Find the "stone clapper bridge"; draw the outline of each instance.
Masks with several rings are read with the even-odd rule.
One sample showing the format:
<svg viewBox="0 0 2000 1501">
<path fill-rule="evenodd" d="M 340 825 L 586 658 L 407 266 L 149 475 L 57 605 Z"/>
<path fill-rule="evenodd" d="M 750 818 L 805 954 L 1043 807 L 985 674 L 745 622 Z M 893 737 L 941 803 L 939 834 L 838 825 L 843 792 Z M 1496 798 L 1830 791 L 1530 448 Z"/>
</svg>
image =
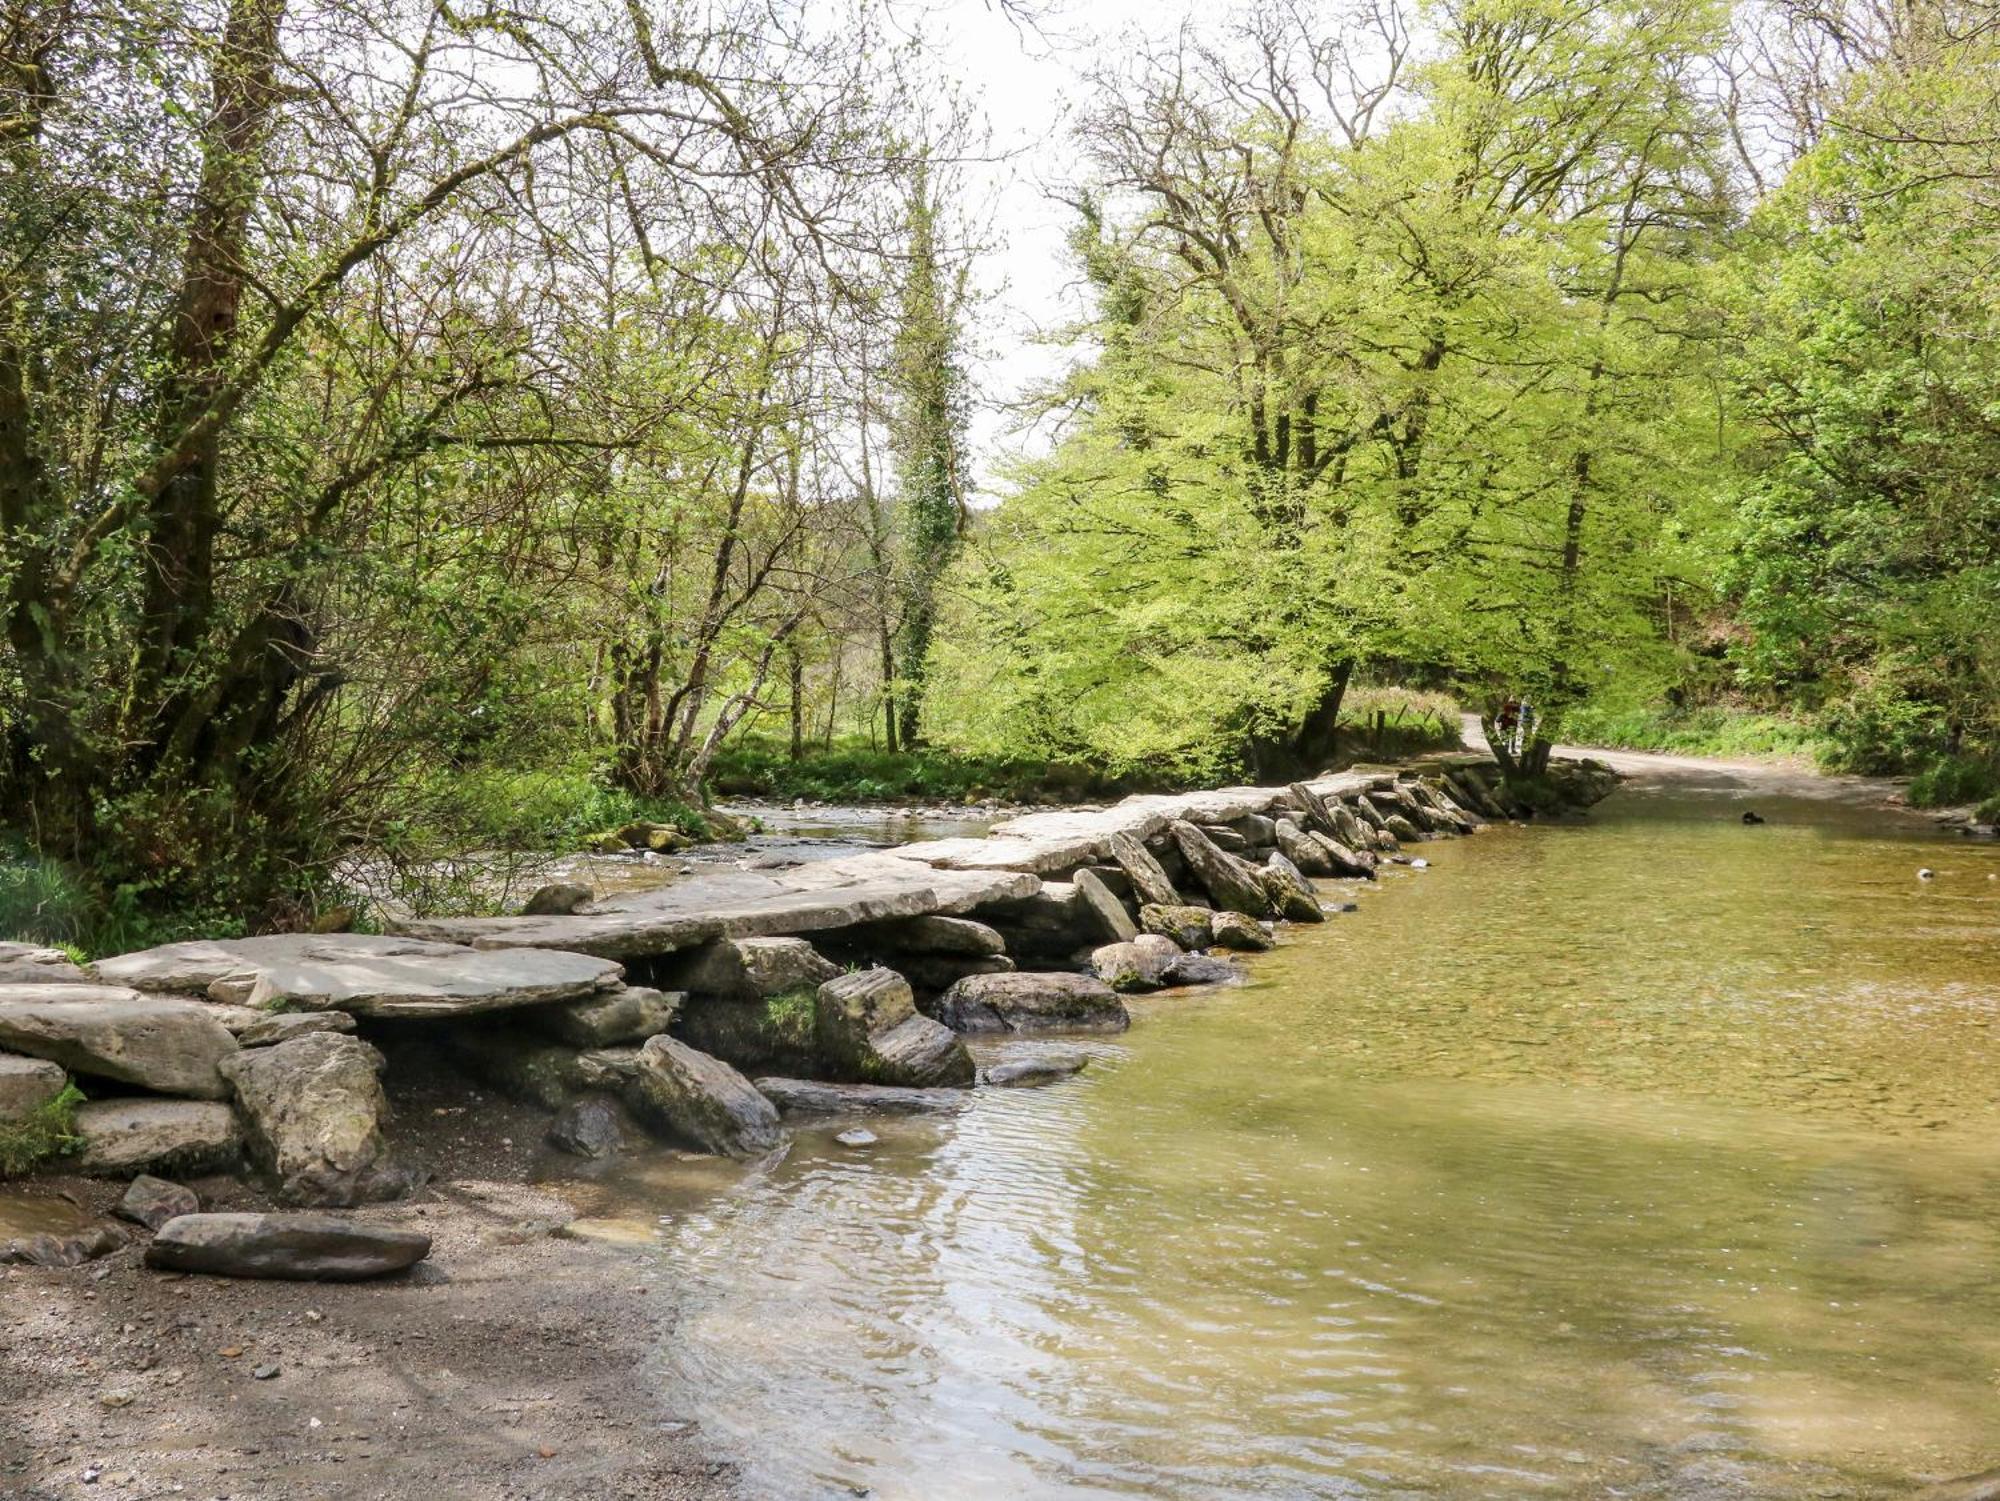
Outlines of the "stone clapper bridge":
<svg viewBox="0 0 2000 1501">
<path fill-rule="evenodd" d="M 987 838 L 938 840 L 774 871 L 706 874 L 663 888 L 607 898 L 562 915 L 406 921 L 394 935 L 285 935 L 172 944 L 76 968 L 50 950 L 0 944 L 0 1130 L 48 1106 L 75 1076 L 90 1099 L 75 1111 L 76 1152 L 53 1165 L 111 1177 L 251 1169 L 286 1206 L 341 1209 L 406 1194 L 412 1178 L 389 1158 L 382 1054 L 358 1029 L 386 1038 L 398 1022 L 431 1024 L 469 1074 L 552 1112 L 551 1142 L 583 1156 L 615 1151 L 629 1126 L 708 1152 L 754 1158 L 782 1145 L 784 1117 L 858 1110 L 951 1110 L 980 1079 L 963 1034 L 1123 1030 L 1130 1020 L 1120 993 L 1232 980 L 1240 971 L 1208 950 L 1269 947 L 1272 922 L 1323 920 L 1312 876 L 1369 877 L 1402 846 L 1517 814 L 1487 757 L 1460 755 L 1270 787 L 1131 797 L 1109 808 L 1036 813 L 997 824 Z M 1619 778 L 1598 762 L 1551 763 L 1567 801 L 1583 807 L 1609 793 Z M 996 1064 L 984 1083 L 1040 1083 L 1081 1063 Z M 0 1247 L 0 1259 L 77 1259 L 103 1246 Z"/>
</svg>

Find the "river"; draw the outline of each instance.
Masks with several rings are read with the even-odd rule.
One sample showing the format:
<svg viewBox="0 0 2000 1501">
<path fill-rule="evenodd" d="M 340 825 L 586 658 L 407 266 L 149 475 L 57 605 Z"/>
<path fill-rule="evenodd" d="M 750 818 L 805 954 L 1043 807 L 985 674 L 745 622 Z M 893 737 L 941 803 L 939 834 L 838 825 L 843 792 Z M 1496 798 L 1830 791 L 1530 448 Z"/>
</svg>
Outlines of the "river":
<svg viewBox="0 0 2000 1501">
<path fill-rule="evenodd" d="M 880 1143 L 857 1152 L 809 1130 L 780 1162 L 752 1172 L 647 1156 L 596 1186 L 602 1218 L 651 1244 L 680 1291 L 680 1322 L 655 1371 L 670 1403 L 745 1470 L 746 1496 L 923 1501 L 1074 1497 L 1863 1497 L 2000 1462 L 2000 848 L 1943 838 L 1920 819 L 1827 795 L 1829 786 L 1659 764 L 1580 823 L 1503 829 L 1423 847 L 1432 865 L 1351 889 L 1360 910 L 1290 934 L 1241 989 L 1140 999 L 1129 1034 L 1085 1043 L 1094 1062 L 1079 1079 L 1042 1090 L 985 1091 L 957 1118 L 869 1122 Z"/>
</svg>

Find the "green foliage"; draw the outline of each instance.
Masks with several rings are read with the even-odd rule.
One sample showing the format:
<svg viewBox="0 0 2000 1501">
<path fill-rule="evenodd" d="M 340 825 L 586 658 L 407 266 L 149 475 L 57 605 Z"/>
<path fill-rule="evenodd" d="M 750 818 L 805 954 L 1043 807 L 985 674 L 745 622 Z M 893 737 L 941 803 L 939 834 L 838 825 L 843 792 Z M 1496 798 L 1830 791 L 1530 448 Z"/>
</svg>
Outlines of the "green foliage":
<svg viewBox="0 0 2000 1501">
<path fill-rule="evenodd" d="M 968 802 L 992 799 L 1010 802 L 1049 802 L 1110 793 L 1124 788 L 1089 768 L 1009 757 L 969 755 L 931 749 L 893 753 L 854 744 L 816 751 L 794 762 L 783 747 L 752 739 L 738 742 L 717 757 L 714 779 L 716 790 L 730 795 L 837 802 L 917 801 Z"/>
<path fill-rule="evenodd" d="M 764 1005 L 764 1026 L 773 1051 L 805 1051 L 814 1047 L 816 1032 L 816 991 L 802 988 L 768 998 Z"/>
<path fill-rule="evenodd" d="M 117 880 L 115 874 L 101 866 L 91 870 L 21 850 L 0 850 L 0 937 L 64 948 L 78 961 L 191 938 L 238 936 L 245 930 L 240 914 L 217 900 L 160 902 L 145 886 Z"/>
<path fill-rule="evenodd" d="M 74 1084 L 67 1084 L 58 1095 L 20 1121 L 0 1125 L 0 1179 L 20 1176 L 76 1148 L 80 1143 L 73 1130 L 75 1111 L 85 1098 Z"/>
<path fill-rule="evenodd" d="M 1962 755 L 1934 761 L 1911 780 L 1907 796 L 1912 805 L 1923 807 L 1944 807 L 1970 804 L 1975 805 L 1975 816 L 1990 822 L 2000 807 L 2000 759 L 1985 755 L 1967 756 Z"/>
</svg>

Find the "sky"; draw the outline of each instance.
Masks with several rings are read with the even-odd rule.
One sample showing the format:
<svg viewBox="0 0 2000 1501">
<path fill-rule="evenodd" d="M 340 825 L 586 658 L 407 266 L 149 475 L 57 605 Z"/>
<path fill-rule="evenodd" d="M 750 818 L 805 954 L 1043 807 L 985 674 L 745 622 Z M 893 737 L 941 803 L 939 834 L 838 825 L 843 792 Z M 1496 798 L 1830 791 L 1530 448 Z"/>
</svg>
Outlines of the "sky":
<svg viewBox="0 0 2000 1501">
<path fill-rule="evenodd" d="M 1037 340 L 1081 315 L 1084 305 L 1065 243 L 1074 217 L 1055 194 L 1078 179 L 1079 165 L 1070 123 L 1085 94 L 1084 73 L 1105 47 L 1132 33 L 1166 37 L 1181 25 L 1186 10 L 1175 0 L 1040 0 L 1040 25 L 1026 28 L 992 0 L 932 0 L 920 10 L 924 34 L 944 70 L 960 81 L 991 132 L 990 161 L 969 164 L 966 171 L 975 209 L 990 220 L 986 233 L 992 249 L 980 261 L 976 277 L 983 301 L 972 334 L 975 407 L 972 434 L 980 485 L 989 501 L 1009 453 L 1042 451 L 1049 441 L 1046 432 L 1014 433 L 1017 417 L 1006 409 L 1025 389 L 1060 372 L 1075 355 Z"/>
</svg>

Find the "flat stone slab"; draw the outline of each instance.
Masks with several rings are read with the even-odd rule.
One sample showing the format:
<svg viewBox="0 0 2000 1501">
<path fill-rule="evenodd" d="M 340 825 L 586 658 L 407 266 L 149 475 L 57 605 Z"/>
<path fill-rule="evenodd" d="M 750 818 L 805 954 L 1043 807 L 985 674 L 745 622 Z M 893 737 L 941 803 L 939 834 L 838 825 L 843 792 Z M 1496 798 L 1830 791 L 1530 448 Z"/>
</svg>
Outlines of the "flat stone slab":
<svg viewBox="0 0 2000 1501">
<path fill-rule="evenodd" d="M 196 1213 L 166 1221 L 145 1254 L 146 1265 L 155 1269 L 261 1279 L 352 1281 L 384 1276 L 406 1269 L 430 1255 L 431 1237 L 420 1233 L 316 1214 Z"/>
<path fill-rule="evenodd" d="M 204 1003 L 145 995 L 123 986 L 57 983 L 50 985 L 0 985 L 0 1049 L 46 1059 L 74 1071 L 162 1093 L 219 1100 L 229 1093 L 217 1065 L 239 1049 L 236 1041 Z"/>
<path fill-rule="evenodd" d="M 943 1113 L 959 1110 L 968 1103 L 967 1091 L 958 1088 L 893 1086 L 855 1083 L 837 1083 L 764 1076 L 755 1080 L 755 1087 L 786 1116 L 827 1115 L 867 1112 L 894 1114 Z"/>
<path fill-rule="evenodd" d="M 90 977 L 61 951 L 37 945 L 14 942 L 0 942 L 0 984 L 31 983 L 36 984 L 89 983 Z"/>
<path fill-rule="evenodd" d="M 938 914 L 957 915 L 989 903 L 1032 895 L 1039 883 L 1032 875 L 1008 871 L 973 873 L 939 870 L 899 852 L 817 861 L 787 871 L 736 871 L 698 876 L 664 888 L 604 898 L 589 913 L 566 916 L 413 920 L 400 924 L 401 931 L 416 938 L 471 945 L 481 949 L 553 948 L 623 960 L 672 953 L 718 939 L 797 935 L 881 921 Z"/>
<path fill-rule="evenodd" d="M 497 953 L 405 936 L 342 934 L 338 935 L 283 935 L 174 944 L 102 961 L 94 967 L 101 978 L 151 991 L 206 990 L 214 999 L 264 1009 L 338 1010 L 364 1016 L 445 1017 L 579 999 L 619 985 L 623 971 L 617 963 L 584 953 L 520 952 Z"/>
</svg>

